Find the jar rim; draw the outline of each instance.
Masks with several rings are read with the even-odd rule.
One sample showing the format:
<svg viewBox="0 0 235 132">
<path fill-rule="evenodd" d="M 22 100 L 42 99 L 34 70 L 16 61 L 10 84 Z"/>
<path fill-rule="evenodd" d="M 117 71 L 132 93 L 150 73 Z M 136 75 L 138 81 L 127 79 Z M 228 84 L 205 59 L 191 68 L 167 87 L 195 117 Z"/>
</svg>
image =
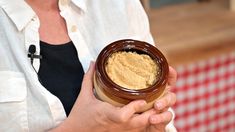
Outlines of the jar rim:
<svg viewBox="0 0 235 132">
<path fill-rule="evenodd" d="M 122 39 L 124 40 L 120 40 L 113 42 L 105 47 L 100 53 L 97 58 L 96 65 L 96 70 L 97 74 L 107 87 L 104 87 L 105 92 L 109 93 L 116 96 L 123 98 L 140 99 L 145 99 L 147 95 L 150 100 L 152 100 L 154 94 L 155 95 L 158 91 L 164 91 L 165 87 L 161 87 L 166 85 L 168 78 L 168 74 L 169 70 L 167 61 L 163 54 L 155 47 L 149 43 L 137 40 L 129 39 Z M 149 87 L 142 89 L 129 89 L 121 86 L 115 83 L 111 80 L 106 72 L 105 67 L 105 66 L 108 59 L 113 53 L 120 51 L 136 51 L 141 52 L 148 55 L 156 62 L 160 69 L 159 79 L 152 85 Z"/>
</svg>

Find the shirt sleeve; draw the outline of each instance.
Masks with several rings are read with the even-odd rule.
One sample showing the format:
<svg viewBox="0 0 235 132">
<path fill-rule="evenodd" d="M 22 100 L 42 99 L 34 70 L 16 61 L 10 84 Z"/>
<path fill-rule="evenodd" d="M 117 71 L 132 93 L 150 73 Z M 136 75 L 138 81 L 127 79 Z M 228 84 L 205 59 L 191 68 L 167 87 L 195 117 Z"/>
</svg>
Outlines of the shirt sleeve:
<svg viewBox="0 0 235 132">
<path fill-rule="evenodd" d="M 168 112 L 169 110 L 173 115 L 173 117 L 171 121 L 166 127 L 166 132 L 177 132 L 177 129 L 175 128 L 174 123 L 175 114 L 172 108 L 169 108 Z"/>
<path fill-rule="evenodd" d="M 129 30 L 135 35 L 134 37 L 139 40 L 148 42 L 149 43 L 154 45 L 154 40 L 152 36 L 150 31 L 150 27 L 148 17 L 140 1 L 138 0 L 128 0 L 127 3 L 127 13 L 129 24 L 128 24 L 130 29 Z"/>
</svg>

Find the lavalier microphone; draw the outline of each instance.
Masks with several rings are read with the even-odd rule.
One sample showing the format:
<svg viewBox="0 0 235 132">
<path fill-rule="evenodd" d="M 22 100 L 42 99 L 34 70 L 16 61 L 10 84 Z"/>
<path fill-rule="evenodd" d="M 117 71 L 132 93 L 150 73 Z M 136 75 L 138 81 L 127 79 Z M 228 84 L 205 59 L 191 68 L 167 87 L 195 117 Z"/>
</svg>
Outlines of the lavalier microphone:
<svg viewBox="0 0 235 132">
<path fill-rule="evenodd" d="M 35 55 L 36 51 L 36 46 L 34 45 L 30 45 L 28 51 L 28 56 L 30 59 L 31 60 L 31 64 L 33 64 L 33 60 L 36 59 L 42 59 L 42 56 L 40 55 Z"/>
</svg>

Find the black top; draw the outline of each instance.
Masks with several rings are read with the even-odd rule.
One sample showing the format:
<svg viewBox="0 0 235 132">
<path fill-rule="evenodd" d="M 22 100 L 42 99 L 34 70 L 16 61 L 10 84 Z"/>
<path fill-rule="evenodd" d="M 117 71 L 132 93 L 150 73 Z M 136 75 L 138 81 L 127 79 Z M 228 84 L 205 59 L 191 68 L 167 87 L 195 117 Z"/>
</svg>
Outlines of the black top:
<svg viewBox="0 0 235 132">
<path fill-rule="evenodd" d="M 59 45 L 52 45 L 41 41 L 40 44 L 40 54 L 42 55 L 42 59 L 40 61 L 40 66 L 38 74 L 40 80 L 43 86 L 49 91 L 60 99 L 64 107 L 65 111 L 67 115 L 69 114 L 75 102 L 80 91 L 80 89 L 84 73 L 83 69 L 78 57 L 76 49 L 72 42 L 69 42 L 65 44 Z"/>
</svg>

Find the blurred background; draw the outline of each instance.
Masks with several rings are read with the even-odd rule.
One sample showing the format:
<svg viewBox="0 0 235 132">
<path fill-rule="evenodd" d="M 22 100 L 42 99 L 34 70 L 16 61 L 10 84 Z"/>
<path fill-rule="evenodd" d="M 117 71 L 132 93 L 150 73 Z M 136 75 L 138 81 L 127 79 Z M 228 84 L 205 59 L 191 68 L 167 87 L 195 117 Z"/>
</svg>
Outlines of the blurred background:
<svg viewBox="0 0 235 132">
<path fill-rule="evenodd" d="M 235 132 L 235 0 L 141 0 L 144 7 L 149 17 L 150 23 L 150 28 L 157 47 L 164 53 L 168 60 L 169 64 L 177 70 L 178 74 L 178 80 L 176 86 L 172 89 L 177 95 L 177 103 L 174 107 L 175 113 L 176 113 L 175 124 L 179 132 Z"/>
</svg>

